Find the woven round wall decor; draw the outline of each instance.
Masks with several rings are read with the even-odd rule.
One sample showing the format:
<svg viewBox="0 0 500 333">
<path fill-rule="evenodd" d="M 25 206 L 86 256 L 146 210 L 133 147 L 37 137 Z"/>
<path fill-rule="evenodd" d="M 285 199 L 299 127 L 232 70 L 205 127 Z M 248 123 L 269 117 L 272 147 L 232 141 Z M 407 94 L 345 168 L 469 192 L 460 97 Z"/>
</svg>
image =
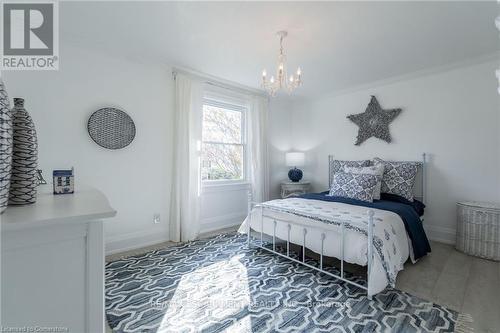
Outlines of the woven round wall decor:
<svg viewBox="0 0 500 333">
<path fill-rule="evenodd" d="M 93 141 L 102 147 L 109 149 L 120 149 L 129 145 L 133 140 L 135 138 L 136 132 L 135 124 L 129 115 L 123 111 L 115 108 L 101 108 L 93 113 L 88 120 L 88 132 Z"/>
</svg>

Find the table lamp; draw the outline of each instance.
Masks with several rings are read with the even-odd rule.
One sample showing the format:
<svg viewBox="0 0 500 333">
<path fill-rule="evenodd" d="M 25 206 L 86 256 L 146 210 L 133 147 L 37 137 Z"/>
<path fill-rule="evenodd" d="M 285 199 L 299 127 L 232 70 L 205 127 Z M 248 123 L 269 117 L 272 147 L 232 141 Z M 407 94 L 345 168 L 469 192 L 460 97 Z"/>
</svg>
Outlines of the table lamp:
<svg viewBox="0 0 500 333">
<path fill-rule="evenodd" d="M 301 167 L 304 165 L 305 159 L 305 154 L 301 152 L 288 152 L 285 156 L 287 166 L 293 167 L 294 168 L 289 170 L 288 175 L 289 179 L 293 182 L 298 182 L 302 179 L 303 175 L 303 172 L 299 169 L 296 167 Z"/>
</svg>

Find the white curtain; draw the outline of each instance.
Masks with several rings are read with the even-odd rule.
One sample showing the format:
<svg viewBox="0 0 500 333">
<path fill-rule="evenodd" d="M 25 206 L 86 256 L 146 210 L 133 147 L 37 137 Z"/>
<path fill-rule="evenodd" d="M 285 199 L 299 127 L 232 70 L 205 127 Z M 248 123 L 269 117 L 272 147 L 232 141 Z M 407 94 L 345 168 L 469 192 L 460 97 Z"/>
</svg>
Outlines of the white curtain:
<svg viewBox="0 0 500 333">
<path fill-rule="evenodd" d="M 249 119 L 249 134 L 250 156 L 250 178 L 252 190 L 252 200 L 256 202 L 262 202 L 269 199 L 269 181 L 268 158 L 267 134 L 268 128 L 268 98 L 261 96 L 252 96 L 251 107 Z"/>
<path fill-rule="evenodd" d="M 200 227 L 199 215 L 200 207 L 200 156 L 202 109 L 202 99 L 203 95 L 202 82 L 182 74 L 177 73 L 175 79 L 175 101 L 174 132 L 173 177 L 170 213 L 170 237 L 172 241 L 189 241 L 195 239 L 198 235 Z"/>
</svg>

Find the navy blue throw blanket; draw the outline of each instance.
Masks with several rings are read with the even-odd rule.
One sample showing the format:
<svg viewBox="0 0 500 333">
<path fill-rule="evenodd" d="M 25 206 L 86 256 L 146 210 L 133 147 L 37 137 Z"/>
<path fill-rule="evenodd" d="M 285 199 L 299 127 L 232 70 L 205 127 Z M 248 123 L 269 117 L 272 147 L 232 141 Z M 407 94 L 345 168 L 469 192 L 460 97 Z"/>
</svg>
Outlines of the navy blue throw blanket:
<svg viewBox="0 0 500 333">
<path fill-rule="evenodd" d="M 327 196 L 328 192 L 323 192 L 321 193 L 312 193 L 301 195 L 300 198 L 317 200 L 342 203 L 378 209 L 391 211 L 399 215 L 404 223 L 407 232 L 411 240 L 415 259 L 418 259 L 431 252 L 431 248 L 421 222 L 419 215 L 413 205 L 401 202 L 389 200 L 374 200 L 372 203 L 348 198 L 332 196 Z"/>
</svg>

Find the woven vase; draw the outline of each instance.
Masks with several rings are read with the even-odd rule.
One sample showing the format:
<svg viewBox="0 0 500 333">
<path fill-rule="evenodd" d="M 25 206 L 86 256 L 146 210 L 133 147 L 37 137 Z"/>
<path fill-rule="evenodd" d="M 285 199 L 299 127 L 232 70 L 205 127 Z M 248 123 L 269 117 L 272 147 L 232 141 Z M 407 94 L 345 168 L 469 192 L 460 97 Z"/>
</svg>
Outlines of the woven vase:
<svg viewBox="0 0 500 333">
<path fill-rule="evenodd" d="M 0 77 L 0 214 L 6 209 L 8 203 L 10 183 L 12 154 L 13 138 L 12 115 L 11 113 L 9 99 L 2 79 Z"/>
<path fill-rule="evenodd" d="M 9 198 L 9 205 L 21 205 L 35 203 L 38 183 L 37 178 L 37 138 L 34 124 L 30 116 L 24 107 L 24 99 L 20 98 L 14 98 L 14 108 L 12 109 L 13 127 L 13 141 L 12 168 L 10 189 Z"/>
</svg>

